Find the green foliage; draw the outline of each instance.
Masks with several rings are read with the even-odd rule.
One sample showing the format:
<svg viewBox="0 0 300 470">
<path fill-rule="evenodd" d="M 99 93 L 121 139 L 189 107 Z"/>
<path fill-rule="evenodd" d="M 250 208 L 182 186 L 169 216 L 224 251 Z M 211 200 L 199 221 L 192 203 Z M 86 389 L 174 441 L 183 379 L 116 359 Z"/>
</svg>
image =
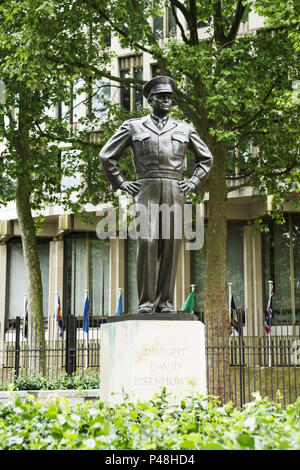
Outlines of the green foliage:
<svg viewBox="0 0 300 470">
<path fill-rule="evenodd" d="M 0 390 L 4 391 L 7 390 L 54 390 L 95 389 L 99 389 L 100 385 L 99 378 L 100 375 L 90 370 L 85 371 L 85 375 L 80 375 L 75 373 L 71 375 L 63 374 L 57 377 L 54 375 L 47 378 L 37 372 L 33 371 L 29 372 L 25 369 L 20 371 L 19 376 L 14 379 L 13 382 L 7 382 L 1 385 L 0 386 Z"/>
<path fill-rule="evenodd" d="M 121 47 L 132 48 L 138 53 L 147 52 L 157 61 L 161 73 L 171 74 L 177 83 L 175 116 L 192 122 L 213 151 L 217 141 L 222 141 L 228 153 L 238 150 L 244 155 L 243 161 L 233 161 L 232 168 L 241 166 L 248 183 L 265 193 L 277 195 L 279 199 L 285 198 L 299 180 L 298 166 L 299 104 L 295 83 L 299 76 L 298 56 L 299 42 L 299 14 L 294 0 L 269 2 L 228 0 L 221 2 L 207 0 L 199 2 L 183 2 L 180 9 L 189 26 L 180 39 L 166 41 L 163 46 L 154 35 L 149 20 L 151 16 L 160 16 L 166 6 L 179 8 L 176 0 L 126 0 L 81 2 L 61 0 L 3 0 L 0 9 L 0 80 L 6 84 L 4 101 L 0 101 L 0 141 L 6 142 L 6 151 L 0 155 L 0 204 L 14 199 L 15 180 L 25 172 L 29 172 L 32 209 L 38 209 L 49 203 L 58 203 L 77 214 L 87 201 L 95 205 L 102 201 L 116 201 L 113 192 L 99 167 L 98 151 L 115 129 L 128 115 L 114 105 L 110 106 L 105 119 L 100 123 L 90 106 L 90 100 L 94 92 L 92 84 L 104 77 L 109 78 L 109 65 L 115 53 L 105 46 L 105 37 L 116 36 L 120 41 Z M 69 112 L 61 119 L 49 114 L 49 110 L 61 102 L 67 104 L 72 96 L 84 101 L 89 109 L 88 117 L 80 119 L 80 130 L 72 132 L 68 122 Z M 20 156 L 18 112 L 24 90 L 28 94 L 30 105 L 21 112 L 31 124 L 29 144 L 30 158 L 26 166 Z M 239 27 L 251 11 L 260 14 L 266 27 L 238 35 Z M 82 174 L 81 180 L 62 191 L 58 191 L 61 178 Z M 129 157 L 122 161 L 122 169 L 129 180 L 133 177 L 132 166 Z M 202 40 L 197 32 L 198 22 L 209 24 L 207 39 Z M 256 158 L 251 158 L 250 145 L 260 149 Z M 58 160 L 58 150 L 64 150 L 62 165 Z M 98 140 L 90 139 L 96 132 Z M 114 79 L 112 87 L 119 86 Z M 16 109 L 15 115 L 10 111 Z"/>
<path fill-rule="evenodd" d="M 266 399 L 256 398 L 253 402 L 246 404 L 242 410 L 234 409 L 230 403 L 221 408 L 217 400 L 198 396 L 175 401 L 163 392 L 148 402 L 138 401 L 134 403 L 125 398 L 121 404 L 111 406 L 100 401 L 71 406 L 66 399 L 58 398 L 52 399 L 45 404 L 29 396 L 26 403 L 17 398 L 6 405 L 0 404 L 0 449 L 39 450 L 73 450 L 77 449 L 96 450 L 140 450 L 275 450 L 300 449 L 300 398 L 296 403 L 285 408 Z"/>
</svg>

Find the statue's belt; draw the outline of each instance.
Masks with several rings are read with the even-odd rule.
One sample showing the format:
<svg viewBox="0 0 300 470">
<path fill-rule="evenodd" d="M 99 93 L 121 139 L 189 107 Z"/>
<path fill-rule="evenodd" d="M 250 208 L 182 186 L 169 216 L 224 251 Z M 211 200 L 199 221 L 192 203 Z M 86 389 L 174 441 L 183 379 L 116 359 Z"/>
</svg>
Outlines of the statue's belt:
<svg viewBox="0 0 300 470">
<path fill-rule="evenodd" d="M 157 171 L 143 172 L 138 172 L 137 179 L 138 180 L 156 178 L 162 178 L 178 180 L 182 179 L 182 174 L 177 172 L 172 171 L 160 170 L 155 170 Z"/>
</svg>

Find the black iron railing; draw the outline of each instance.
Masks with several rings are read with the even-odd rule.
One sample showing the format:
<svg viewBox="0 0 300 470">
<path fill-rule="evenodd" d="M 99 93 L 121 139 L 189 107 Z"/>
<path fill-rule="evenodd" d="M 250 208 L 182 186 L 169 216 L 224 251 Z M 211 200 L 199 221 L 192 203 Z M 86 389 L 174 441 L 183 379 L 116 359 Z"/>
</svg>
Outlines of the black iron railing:
<svg viewBox="0 0 300 470">
<path fill-rule="evenodd" d="M 284 405 L 296 401 L 300 391 L 300 326 L 298 321 L 291 321 L 290 316 L 283 313 L 273 315 L 271 331 L 267 334 L 264 328 L 264 314 L 259 312 L 251 317 L 243 312 L 237 312 L 239 328 L 230 327 L 230 318 L 225 315 L 214 315 L 206 317 L 206 359 L 207 363 L 208 391 L 210 395 L 219 395 L 221 387 L 224 402 L 232 401 L 237 407 L 253 399 L 253 394 L 257 393 L 275 401 L 281 401 Z M 0 383 L 12 381 L 22 370 L 39 372 L 39 364 L 45 364 L 44 376 L 53 378 L 65 373 L 72 374 L 76 372 L 84 375 L 88 369 L 100 373 L 100 337 L 101 325 L 106 322 L 106 317 L 90 317 L 88 335 L 83 330 L 83 319 L 69 315 L 65 320 L 63 334 L 59 336 L 59 331 L 47 333 L 45 350 L 30 349 L 30 339 L 24 337 L 23 322 L 19 317 L 14 322 L 14 327 L 6 332 L 5 340 L 0 346 Z"/>
</svg>

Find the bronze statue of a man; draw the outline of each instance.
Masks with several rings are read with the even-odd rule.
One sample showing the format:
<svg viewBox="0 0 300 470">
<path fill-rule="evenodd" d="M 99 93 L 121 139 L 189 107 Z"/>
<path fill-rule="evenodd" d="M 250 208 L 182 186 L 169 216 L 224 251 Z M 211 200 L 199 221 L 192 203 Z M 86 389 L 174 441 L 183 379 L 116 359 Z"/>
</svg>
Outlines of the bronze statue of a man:
<svg viewBox="0 0 300 470">
<path fill-rule="evenodd" d="M 177 205 L 183 207 L 186 195 L 192 191 L 197 191 L 205 182 L 211 169 L 213 158 L 208 148 L 190 124 L 169 117 L 175 85 L 172 78 L 164 76 L 158 76 L 145 84 L 143 92 L 152 109 L 152 113 L 144 117 L 125 121 L 117 131 L 105 145 L 100 152 L 100 160 L 107 177 L 112 184 L 114 188 L 122 190 L 133 196 L 135 205 L 143 205 L 148 208 L 155 204 L 160 205 L 165 204 L 170 207 Z M 180 248 L 181 240 L 174 237 L 176 218 L 173 218 L 169 238 L 154 238 L 150 235 L 138 238 L 137 267 L 137 282 L 139 302 L 139 312 L 173 312 L 174 294 L 177 261 Z M 121 172 L 118 162 L 122 156 L 124 149 L 129 146 L 132 148 L 134 165 L 136 172 L 136 181 L 126 181 Z M 187 148 L 195 154 L 195 165 L 192 177 L 188 180 L 182 180 Z M 159 224 L 159 218 L 151 220 L 151 224 Z"/>
</svg>

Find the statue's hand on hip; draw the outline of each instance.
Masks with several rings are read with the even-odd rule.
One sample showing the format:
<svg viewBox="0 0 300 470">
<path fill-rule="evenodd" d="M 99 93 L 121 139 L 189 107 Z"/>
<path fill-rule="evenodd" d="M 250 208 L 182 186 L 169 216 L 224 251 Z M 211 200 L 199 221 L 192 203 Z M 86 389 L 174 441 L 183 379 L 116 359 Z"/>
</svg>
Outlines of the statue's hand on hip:
<svg viewBox="0 0 300 470">
<path fill-rule="evenodd" d="M 135 196 L 139 191 L 141 187 L 141 183 L 136 181 L 123 181 L 120 186 L 119 188 L 129 194 L 133 196 Z"/>
<path fill-rule="evenodd" d="M 190 181 L 186 181 L 182 180 L 177 182 L 179 183 L 178 184 L 181 192 L 183 192 L 185 196 L 189 194 L 191 191 L 195 191 L 196 187 L 194 183 Z"/>
</svg>

